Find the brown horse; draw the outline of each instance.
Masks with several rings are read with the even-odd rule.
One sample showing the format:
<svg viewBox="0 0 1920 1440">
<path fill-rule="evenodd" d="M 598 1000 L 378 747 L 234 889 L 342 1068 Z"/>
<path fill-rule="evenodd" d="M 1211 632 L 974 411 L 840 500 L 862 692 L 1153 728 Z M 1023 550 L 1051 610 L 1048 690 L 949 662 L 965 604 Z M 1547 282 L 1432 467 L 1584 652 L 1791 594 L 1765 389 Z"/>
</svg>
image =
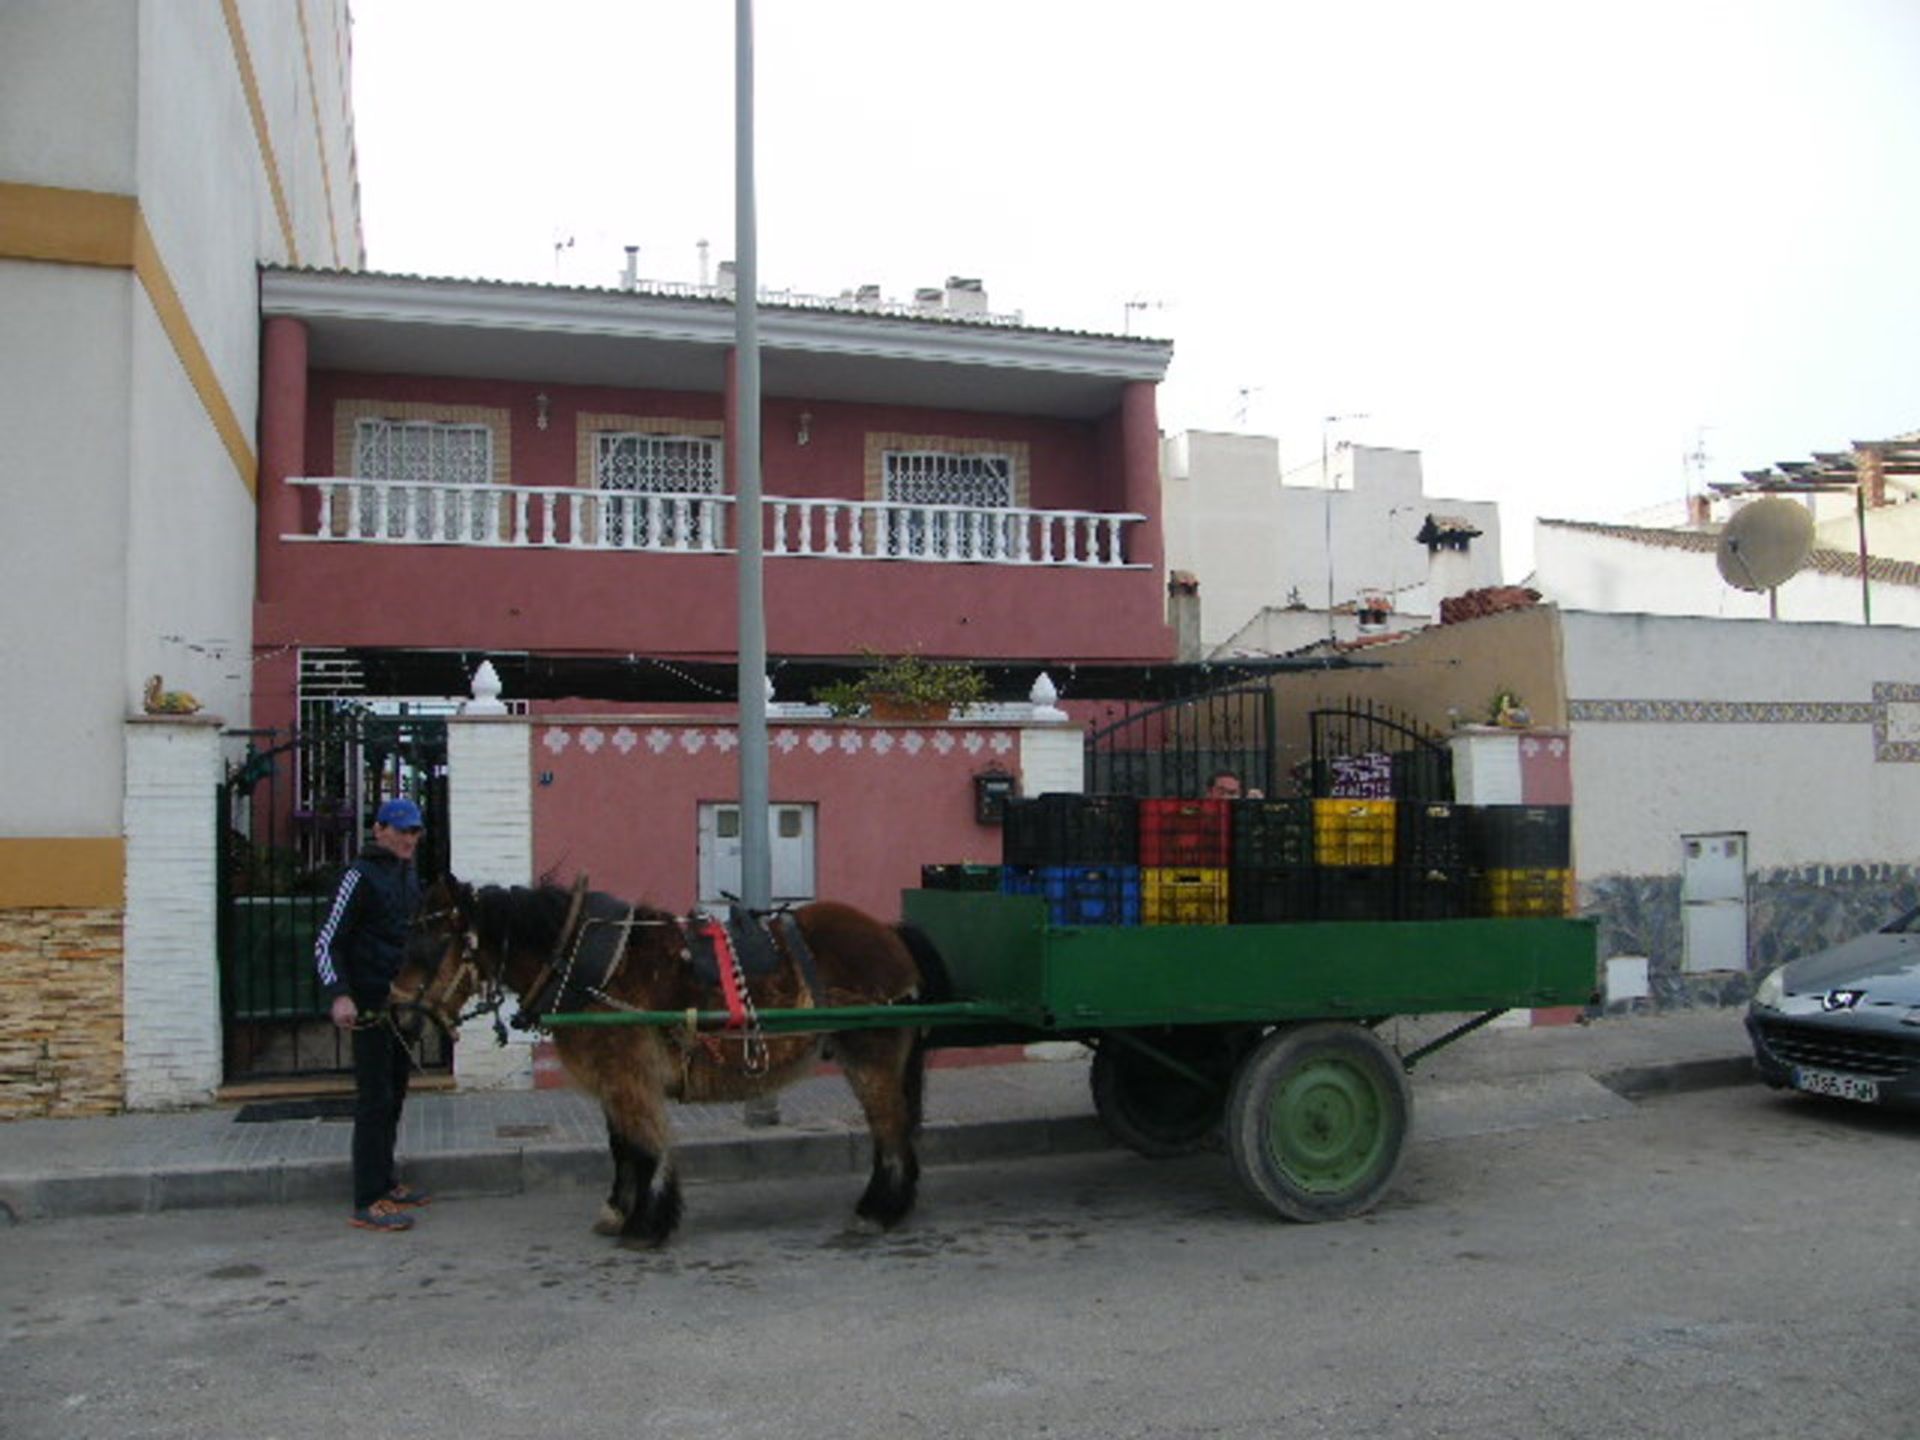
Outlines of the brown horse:
<svg viewBox="0 0 1920 1440">
<path fill-rule="evenodd" d="M 840 1065 L 864 1113 L 874 1142 L 871 1178 L 856 1207 L 856 1225 L 887 1230 L 905 1218 L 914 1204 L 919 1169 L 913 1143 L 921 1118 L 926 1033 L 908 1028 L 845 1030 L 823 1034 L 760 1034 L 751 1027 L 692 1033 L 684 1026 L 623 1023 L 554 1026 L 554 1047 L 572 1080 L 598 1100 L 605 1116 L 615 1178 L 595 1229 L 637 1249 L 665 1243 L 681 1219 L 682 1197 L 671 1148 L 666 1101 L 738 1101 L 775 1091 L 809 1074 L 824 1052 Z M 696 975 L 689 927 L 669 914 L 577 888 L 469 886 L 448 877 L 428 889 L 394 993 L 396 1007 L 420 1009 L 449 1029 L 475 993 L 511 991 L 534 1022 L 553 1010 L 683 1012 L 724 1008 L 719 992 Z M 946 997 L 945 969 L 928 939 L 910 926 L 889 926 L 846 904 L 818 901 L 792 912 L 804 945 L 786 941 L 788 963 L 745 981 L 751 1006 L 768 1010 L 937 1001 Z M 600 959 L 580 959 L 598 944 Z"/>
</svg>

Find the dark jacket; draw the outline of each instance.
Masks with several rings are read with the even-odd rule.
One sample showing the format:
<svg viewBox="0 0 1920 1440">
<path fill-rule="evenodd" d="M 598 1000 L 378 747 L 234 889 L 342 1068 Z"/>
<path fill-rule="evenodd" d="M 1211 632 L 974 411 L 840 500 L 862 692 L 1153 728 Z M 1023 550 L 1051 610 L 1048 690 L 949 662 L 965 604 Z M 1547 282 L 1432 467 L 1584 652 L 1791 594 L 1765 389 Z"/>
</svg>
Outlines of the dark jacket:
<svg viewBox="0 0 1920 1440">
<path fill-rule="evenodd" d="M 342 877 L 333 902 L 315 941 L 315 961 L 321 988 L 328 1001 L 349 993 L 360 1008 L 385 1008 L 391 984 L 404 959 L 408 928 L 419 905 L 421 889 L 415 867 L 379 845 L 369 843 Z"/>
</svg>

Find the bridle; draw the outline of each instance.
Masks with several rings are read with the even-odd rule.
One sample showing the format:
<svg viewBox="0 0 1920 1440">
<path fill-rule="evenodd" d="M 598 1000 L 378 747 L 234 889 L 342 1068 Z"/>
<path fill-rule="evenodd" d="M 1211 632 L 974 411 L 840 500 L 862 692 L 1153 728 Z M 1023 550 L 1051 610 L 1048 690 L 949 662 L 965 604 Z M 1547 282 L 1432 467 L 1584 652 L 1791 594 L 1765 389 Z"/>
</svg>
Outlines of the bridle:
<svg viewBox="0 0 1920 1440">
<path fill-rule="evenodd" d="M 464 909 L 456 903 L 415 916 L 409 930 L 423 930 L 440 925 L 445 936 L 445 948 L 440 959 L 412 995 L 393 998 L 389 1008 L 421 1014 L 446 1036 L 469 1020 L 490 1014 L 498 1044 L 507 1044 L 506 1028 L 499 1014 L 507 999 L 499 961 L 490 966 L 483 962 L 478 931 L 468 922 Z M 448 998 L 464 991 L 477 992 L 479 998 L 471 1008 L 460 1014 Z M 458 964 L 448 969 L 458 948 Z"/>
</svg>

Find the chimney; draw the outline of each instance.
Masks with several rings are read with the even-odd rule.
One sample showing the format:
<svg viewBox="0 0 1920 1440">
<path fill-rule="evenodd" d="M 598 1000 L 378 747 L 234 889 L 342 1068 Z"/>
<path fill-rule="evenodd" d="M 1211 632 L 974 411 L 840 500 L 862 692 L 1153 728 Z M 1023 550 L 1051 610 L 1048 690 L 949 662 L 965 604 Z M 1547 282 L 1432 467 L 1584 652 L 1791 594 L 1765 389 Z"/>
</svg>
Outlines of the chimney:
<svg viewBox="0 0 1920 1440">
<path fill-rule="evenodd" d="M 943 289 L 938 287 L 919 287 L 914 291 L 914 310 L 924 313 L 937 314 L 944 308 L 945 294 Z"/>
<path fill-rule="evenodd" d="M 710 285 L 709 268 L 709 256 L 710 242 L 703 238 L 697 242 L 699 284 L 703 290 Z"/>
<path fill-rule="evenodd" d="M 635 290 L 637 285 L 637 257 L 639 246 L 628 244 L 625 248 L 625 264 L 622 277 L 622 289 L 629 291 Z"/>
<path fill-rule="evenodd" d="M 1203 659 L 1201 636 L 1201 599 L 1198 579 L 1192 572 L 1175 570 L 1169 574 L 1167 586 L 1168 596 L 1168 620 L 1175 633 L 1176 645 L 1176 662 L 1181 663 L 1196 663 Z"/>
<path fill-rule="evenodd" d="M 1687 525 L 1694 528 L 1705 528 L 1712 523 L 1711 504 L 1711 497 L 1704 494 L 1689 494 L 1686 499 L 1687 517 Z"/>
<path fill-rule="evenodd" d="M 877 284 L 870 283 L 858 285 L 854 295 L 855 304 L 862 306 L 879 307 L 882 303 L 881 287 Z"/>
<path fill-rule="evenodd" d="M 736 262 L 729 260 L 719 262 L 716 286 L 724 295 L 731 296 L 736 292 L 737 274 Z"/>
<path fill-rule="evenodd" d="M 950 314 L 981 315 L 987 313 L 987 300 L 981 279 L 950 276 L 946 282 L 944 298 L 946 309 Z"/>
<path fill-rule="evenodd" d="M 1463 519 L 1429 514 L 1415 540 L 1429 551 L 1428 585 L 1434 623 L 1443 623 L 1442 607 L 1447 598 L 1463 594 L 1473 588 L 1473 570 L 1469 547 L 1482 533 Z"/>
</svg>

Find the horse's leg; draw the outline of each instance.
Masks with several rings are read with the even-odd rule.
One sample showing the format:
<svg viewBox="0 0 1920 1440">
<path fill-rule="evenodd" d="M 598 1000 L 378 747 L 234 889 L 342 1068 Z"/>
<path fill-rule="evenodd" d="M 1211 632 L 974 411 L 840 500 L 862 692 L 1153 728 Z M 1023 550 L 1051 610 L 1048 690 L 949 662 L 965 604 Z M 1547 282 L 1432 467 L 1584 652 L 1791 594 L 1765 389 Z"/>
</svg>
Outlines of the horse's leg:
<svg viewBox="0 0 1920 1440">
<path fill-rule="evenodd" d="M 608 1113 L 606 1117 L 608 1143 L 613 1165 L 614 1176 L 611 1190 L 593 1227 L 594 1233 L 609 1236 L 619 1235 L 632 1208 L 636 1189 L 628 1148 L 617 1133 L 612 1115 Z"/>
<path fill-rule="evenodd" d="M 602 1102 L 609 1118 L 609 1142 L 615 1153 L 617 1181 L 613 1207 L 622 1217 L 617 1231 L 622 1247 L 654 1248 L 666 1243 L 681 1219 L 683 1203 L 677 1170 L 673 1163 L 663 1093 L 644 1068 L 634 1064 L 621 1075 L 619 1082 L 602 1093 Z"/>
<path fill-rule="evenodd" d="M 873 1164 L 868 1186 L 856 1206 L 857 1221 L 880 1230 L 893 1228 L 911 1212 L 916 1199 L 919 1165 L 913 1142 L 919 1123 L 925 1049 L 912 1031 L 842 1032 L 834 1037 L 833 1050 L 866 1117 L 873 1144 Z"/>
</svg>

